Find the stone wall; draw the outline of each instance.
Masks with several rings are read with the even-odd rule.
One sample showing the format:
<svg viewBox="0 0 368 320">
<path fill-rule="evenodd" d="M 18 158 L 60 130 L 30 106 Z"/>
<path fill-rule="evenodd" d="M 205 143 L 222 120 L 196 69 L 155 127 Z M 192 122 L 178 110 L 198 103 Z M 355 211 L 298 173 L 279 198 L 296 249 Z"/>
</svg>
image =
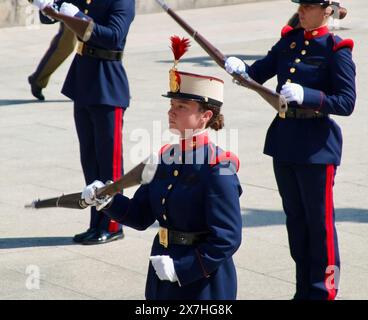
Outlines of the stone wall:
<svg viewBox="0 0 368 320">
<path fill-rule="evenodd" d="M 18 25 L 25 25 L 34 24 L 37 20 L 38 14 L 36 10 L 29 4 L 27 0 L 0 0 L 0 27 L 4 27 Z"/>
<path fill-rule="evenodd" d="M 27 0 L 0 0 L 0 27 L 6 27 L 20 25 L 24 26 L 38 23 L 38 13 L 36 9 L 29 4 Z M 166 2 L 171 8 L 176 10 L 198 8 L 226 5 L 237 4 L 248 2 L 260 1 L 262 0 L 166 0 Z M 142 14 L 146 13 L 159 12 L 162 10 L 156 2 L 155 0 L 136 0 L 136 8 L 137 14 Z"/>
</svg>

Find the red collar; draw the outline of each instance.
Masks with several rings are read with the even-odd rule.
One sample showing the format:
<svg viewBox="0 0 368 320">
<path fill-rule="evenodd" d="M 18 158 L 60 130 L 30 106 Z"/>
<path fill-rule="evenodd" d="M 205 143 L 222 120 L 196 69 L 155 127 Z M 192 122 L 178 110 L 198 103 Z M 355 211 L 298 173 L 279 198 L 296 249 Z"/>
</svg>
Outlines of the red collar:
<svg viewBox="0 0 368 320">
<path fill-rule="evenodd" d="M 306 40 L 310 40 L 315 38 L 323 36 L 329 33 L 329 29 L 328 26 L 324 26 L 320 27 L 310 31 L 304 31 L 304 37 Z"/>
<path fill-rule="evenodd" d="M 180 142 L 180 146 L 182 151 L 188 151 L 193 150 L 209 143 L 209 140 L 208 131 L 204 131 L 204 132 L 187 139 L 181 139 Z"/>
</svg>

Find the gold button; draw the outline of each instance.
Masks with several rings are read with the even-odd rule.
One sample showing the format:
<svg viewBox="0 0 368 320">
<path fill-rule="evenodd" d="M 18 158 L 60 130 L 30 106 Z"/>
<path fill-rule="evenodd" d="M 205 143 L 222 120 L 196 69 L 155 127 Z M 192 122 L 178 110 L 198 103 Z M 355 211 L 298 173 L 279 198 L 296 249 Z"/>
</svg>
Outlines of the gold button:
<svg viewBox="0 0 368 320">
<path fill-rule="evenodd" d="M 304 42 L 307 47 L 309 44 L 310 44 L 308 40 L 307 40 Z"/>
<path fill-rule="evenodd" d="M 91 0 L 86 0 L 86 3 L 89 4 L 91 3 Z"/>
<path fill-rule="evenodd" d="M 301 59 L 297 58 L 295 59 L 295 63 L 300 63 L 301 61 Z"/>
<path fill-rule="evenodd" d="M 167 188 L 168 190 L 172 189 L 173 185 L 171 184 L 170 185 L 169 184 Z"/>
<path fill-rule="evenodd" d="M 286 79 L 288 80 L 285 82 L 290 83 L 293 81 L 291 79 Z"/>
<path fill-rule="evenodd" d="M 312 32 L 312 35 L 315 36 L 319 33 L 319 32 L 315 30 L 315 31 Z"/>
<path fill-rule="evenodd" d="M 88 14 L 88 9 L 85 9 L 84 12 L 86 14 Z"/>
<path fill-rule="evenodd" d="M 178 170 L 174 170 L 173 174 L 175 177 L 179 175 L 179 174 Z"/>
<path fill-rule="evenodd" d="M 296 42 L 292 42 L 290 45 L 290 48 L 293 49 L 296 47 Z"/>
<path fill-rule="evenodd" d="M 162 205 L 164 205 L 166 200 L 165 198 L 162 198 Z"/>
<path fill-rule="evenodd" d="M 163 219 L 166 220 L 167 220 L 167 218 L 165 214 L 163 214 Z"/>
<path fill-rule="evenodd" d="M 296 71 L 296 69 L 295 68 L 291 68 L 290 71 L 290 73 L 295 73 Z"/>
<path fill-rule="evenodd" d="M 306 50 L 302 50 L 301 53 L 303 55 L 307 54 L 306 53 Z"/>
</svg>

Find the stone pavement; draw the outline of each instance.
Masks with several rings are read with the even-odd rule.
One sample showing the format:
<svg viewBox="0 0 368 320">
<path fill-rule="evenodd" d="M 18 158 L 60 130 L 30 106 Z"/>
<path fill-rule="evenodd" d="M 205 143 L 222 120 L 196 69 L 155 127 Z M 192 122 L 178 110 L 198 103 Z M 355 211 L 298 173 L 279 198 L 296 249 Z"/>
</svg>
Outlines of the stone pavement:
<svg viewBox="0 0 368 320">
<path fill-rule="evenodd" d="M 71 60 L 66 61 L 51 79 L 49 86 L 44 91 L 47 101 L 40 104 L 31 96 L 27 80 L 57 29 L 56 25 L 30 29 L 22 27 L 8 28 L 0 30 L 0 245 L 0 299 L 144 299 L 144 287 L 151 241 L 157 230 L 157 226 L 153 226 L 143 233 L 127 228 L 124 240 L 100 246 L 75 246 L 70 239 L 73 235 L 86 229 L 89 219 L 89 212 L 62 209 L 26 210 L 23 205 L 38 197 L 45 198 L 80 191 L 84 185 L 79 159 L 77 138 L 72 117 L 72 103 L 61 94 L 60 90 Z M 272 170 L 271 159 L 262 153 L 265 134 L 275 112 L 255 93 L 232 84 L 230 77 L 213 63 L 196 43 L 192 41 L 192 47 L 180 64 L 181 69 L 225 78 L 225 98 L 224 111 L 227 137 L 224 145 L 237 152 L 241 161 L 240 178 L 244 191 L 241 201 L 244 225 L 242 246 L 235 255 L 239 284 L 238 299 L 291 299 L 295 283 L 293 262 L 289 255 L 284 215 Z M 342 266 L 339 299 L 368 299 L 368 112 L 366 108 L 368 79 L 367 53 L 368 49 L 368 7 L 365 0 L 345 1 L 349 12 L 337 34 L 355 39 L 354 58 L 357 65 L 358 98 L 355 111 L 351 117 L 337 119 L 344 133 L 344 156 L 336 176 L 335 202 Z M 124 61 L 130 81 L 132 94 L 131 108 L 125 113 L 124 132 L 125 171 L 129 169 L 145 156 L 157 139 L 143 142 L 142 135 L 146 132 L 153 133 L 162 122 L 162 132 L 166 127 L 168 100 L 160 96 L 168 87 L 168 71 L 172 64 L 172 55 L 169 49 L 169 37 L 174 34 L 186 36 L 185 32 L 165 13 L 137 16 L 130 31 Z M 284 0 L 182 11 L 181 16 L 227 55 L 240 55 L 249 62 L 265 54 L 279 37 L 281 28 L 297 7 L 289 1 Z M 231 130 L 237 130 L 238 140 L 229 137 Z M 145 149 L 140 153 L 136 143 L 142 143 Z M 275 86 L 275 79 L 265 84 L 271 88 Z M 132 195 L 136 188 L 131 188 L 125 194 Z M 42 279 L 39 284 L 31 276 Z"/>
</svg>

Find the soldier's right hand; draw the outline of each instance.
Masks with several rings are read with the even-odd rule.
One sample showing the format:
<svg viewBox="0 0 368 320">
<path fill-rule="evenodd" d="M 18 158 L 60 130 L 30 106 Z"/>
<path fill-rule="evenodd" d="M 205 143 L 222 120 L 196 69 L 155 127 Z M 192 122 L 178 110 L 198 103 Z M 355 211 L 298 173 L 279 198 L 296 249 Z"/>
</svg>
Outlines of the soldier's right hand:
<svg viewBox="0 0 368 320">
<path fill-rule="evenodd" d="M 225 70 L 230 74 L 236 73 L 241 75 L 245 73 L 246 73 L 246 66 L 244 62 L 240 59 L 236 57 L 230 57 L 226 59 L 225 64 Z"/>
<path fill-rule="evenodd" d="M 33 0 L 32 4 L 38 8 L 39 10 L 43 10 L 44 8 L 48 6 L 52 6 L 54 2 L 54 0 Z"/>
</svg>

